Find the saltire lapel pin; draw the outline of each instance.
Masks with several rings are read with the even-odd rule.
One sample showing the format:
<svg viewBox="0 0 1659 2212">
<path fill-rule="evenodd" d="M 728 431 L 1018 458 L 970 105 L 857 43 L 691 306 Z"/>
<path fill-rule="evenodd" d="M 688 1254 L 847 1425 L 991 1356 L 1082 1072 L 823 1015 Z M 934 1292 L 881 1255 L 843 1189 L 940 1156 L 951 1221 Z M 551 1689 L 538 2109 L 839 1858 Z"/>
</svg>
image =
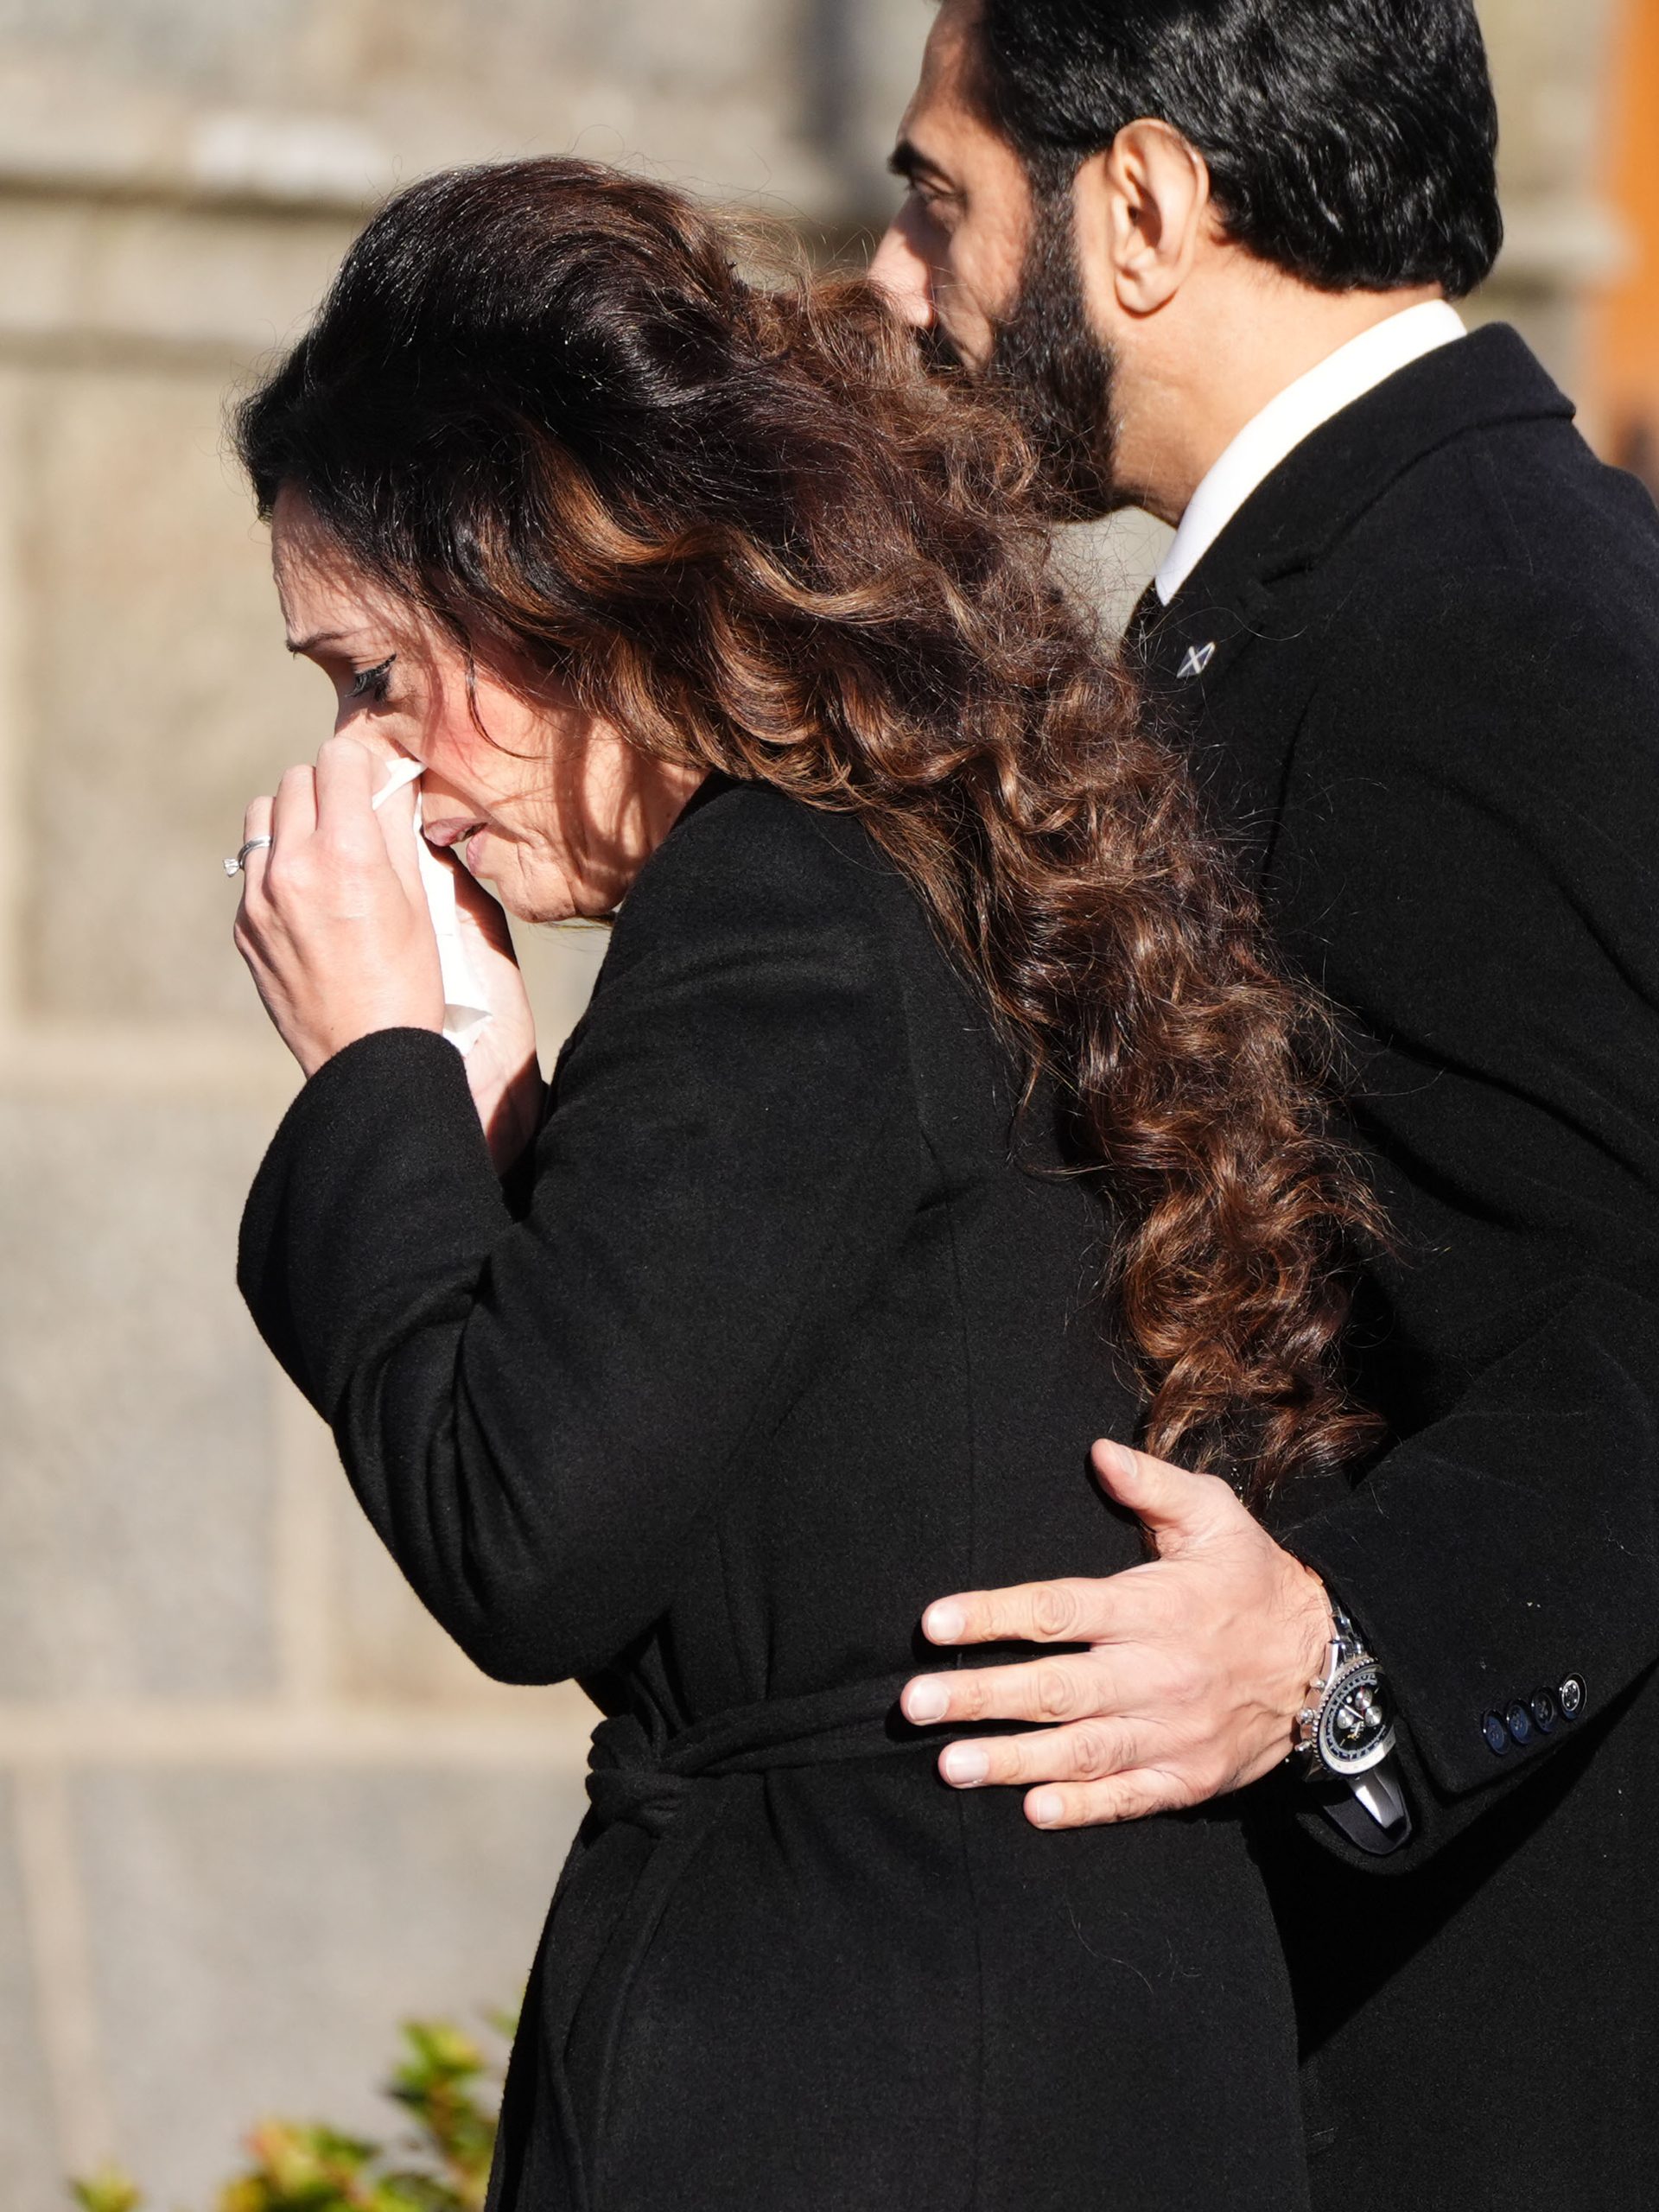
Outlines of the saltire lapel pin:
<svg viewBox="0 0 1659 2212">
<path fill-rule="evenodd" d="M 1177 671 L 1177 680 L 1185 680 L 1201 676 L 1211 663 L 1217 648 L 1215 641 L 1189 647 Z"/>
</svg>

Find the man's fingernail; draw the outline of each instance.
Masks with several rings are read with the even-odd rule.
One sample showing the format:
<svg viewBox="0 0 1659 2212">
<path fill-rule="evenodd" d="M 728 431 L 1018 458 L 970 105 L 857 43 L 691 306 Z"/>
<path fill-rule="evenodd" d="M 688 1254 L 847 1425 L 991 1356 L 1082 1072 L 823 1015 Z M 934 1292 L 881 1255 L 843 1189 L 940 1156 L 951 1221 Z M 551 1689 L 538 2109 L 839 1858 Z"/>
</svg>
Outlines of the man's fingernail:
<svg viewBox="0 0 1659 2212">
<path fill-rule="evenodd" d="M 965 1622 L 961 1607 L 950 1603 L 941 1603 L 929 1608 L 924 1618 L 924 1628 L 931 1641 L 940 1643 L 950 1643 L 958 1641 L 964 1632 Z"/>
<path fill-rule="evenodd" d="M 944 1719 L 949 1710 L 949 1695 L 946 1687 L 936 1678 L 925 1678 L 908 1686 L 902 1700 L 907 1719 L 918 1725 L 931 1724 Z"/>
<path fill-rule="evenodd" d="M 942 1756 L 942 1770 L 947 1780 L 958 1786 L 972 1786 L 985 1782 L 989 1773 L 989 1757 L 982 1750 L 970 1744 L 950 1745 Z"/>
<path fill-rule="evenodd" d="M 1121 1478 L 1131 1469 L 1133 1463 L 1128 1452 L 1120 1445 L 1109 1440 L 1103 1440 L 1097 1447 L 1097 1463 L 1106 1473 Z"/>
<path fill-rule="evenodd" d="M 1058 1826 L 1064 1817 L 1065 1802 L 1058 1792 L 1050 1790 L 1038 1790 L 1027 1800 L 1027 1816 L 1033 1824 L 1040 1827 Z"/>
</svg>

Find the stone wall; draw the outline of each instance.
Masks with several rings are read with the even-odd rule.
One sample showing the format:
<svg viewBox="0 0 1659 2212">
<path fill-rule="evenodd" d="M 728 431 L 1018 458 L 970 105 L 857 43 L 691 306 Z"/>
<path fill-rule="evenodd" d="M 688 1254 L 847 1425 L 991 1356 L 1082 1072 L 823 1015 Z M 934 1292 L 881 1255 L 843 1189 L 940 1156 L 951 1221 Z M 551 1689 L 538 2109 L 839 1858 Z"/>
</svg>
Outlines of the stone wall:
<svg viewBox="0 0 1659 2212">
<path fill-rule="evenodd" d="M 394 181 L 439 162 L 571 145 L 767 201 L 841 233 L 883 205 L 880 162 L 928 17 L 923 0 L 0 0 L 0 1396 L 6 1441 L 0 1501 L 0 2200 L 13 2212 L 57 2207 L 62 2174 L 118 2155 L 168 2204 L 202 2205 L 248 2120 L 270 2109 L 371 2123 L 373 2082 L 400 2016 L 512 2000 L 578 1804 L 586 1719 L 574 1694 L 505 1691 L 483 1682 L 424 1620 L 360 1523 L 323 1437 L 256 1344 L 230 1285 L 236 1218 L 247 1179 L 294 1082 L 227 943 L 232 899 L 218 862 L 237 843 L 241 807 L 326 728 L 322 679 L 283 658 L 264 543 L 223 451 L 226 398 L 303 318 L 360 217 Z M 1560 16 L 1558 0 L 1488 0 L 1505 71 L 1518 222 L 1507 296 L 1567 365 L 1575 327 L 1567 240 L 1585 213 L 1603 0 Z M 551 1038 L 574 1017 L 603 940 L 579 931 L 526 944 Z M 1154 546 L 1131 536 L 1108 555 L 1128 592 Z"/>
<path fill-rule="evenodd" d="M 19 189 L 0 204 L 11 283 L 0 303 L 0 738 L 6 829 L 0 1046 L 0 1212 L 9 1262 L 0 1293 L 7 1567 L 0 1584 L 0 2197 L 22 2212 L 60 2202 L 59 2175 L 117 2153 L 153 2180 L 162 2202 L 199 2202 L 232 2159 L 239 2125 L 267 2107 L 324 2108 L 365 2120 L 374 2067 L 400 2014 L 512 1997 L 576 1801 L 578 1719 L 569 1701 L 493 1693 L 423 1624 L 349 1510 L 325 1441 L 255 1342 L 229 1281 L 239 1198 L 293 1082 L 228 948 L 232 894 L 217 863 L 236 844 L 242 802 L 321 734 L 325 694 L 283 656 L 263 543 L 221 451 L 225 392 L 308 305 L 353 226 L 348 212 Z"/>
</svg>

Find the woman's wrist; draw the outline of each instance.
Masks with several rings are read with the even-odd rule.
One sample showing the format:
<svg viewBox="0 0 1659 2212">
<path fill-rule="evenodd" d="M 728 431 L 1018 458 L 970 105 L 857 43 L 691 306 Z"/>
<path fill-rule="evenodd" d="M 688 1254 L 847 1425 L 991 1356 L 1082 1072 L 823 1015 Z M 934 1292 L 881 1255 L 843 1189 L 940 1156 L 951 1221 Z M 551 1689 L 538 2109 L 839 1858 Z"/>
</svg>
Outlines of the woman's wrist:
<svg viewBox="0 0 1659 2212">
<path fill-rule="evenodd" d="M 338 1027 L 284 1038 L 308 1081 L 346 1051 L 373 1036 L 412 1030 L 442 1037 L 442 1019 L 423 1018 L 424 1008 L 389 1009 L 381 1017 L 349 1021 Z"/>
<path fill-rule="evenodd" d="M 547 1087 L 533 1061 L 531 1070 L 518 1081 L 505 1086 L 490 1105 L 478 1098 L 480 1122 L 496 1173 L 505 1183 L 516 1179 L 530 1154 L 544 1115 Z"/>
</svg>

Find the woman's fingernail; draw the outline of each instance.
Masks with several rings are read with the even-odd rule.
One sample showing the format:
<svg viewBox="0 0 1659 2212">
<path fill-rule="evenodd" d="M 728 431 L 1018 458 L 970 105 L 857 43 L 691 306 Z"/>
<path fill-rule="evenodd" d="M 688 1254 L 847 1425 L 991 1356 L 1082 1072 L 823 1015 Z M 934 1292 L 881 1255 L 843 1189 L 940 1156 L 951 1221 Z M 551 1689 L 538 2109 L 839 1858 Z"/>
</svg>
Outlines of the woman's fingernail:
<svg viewBox="0 0 1659 2212">
<path fill-rule="evenodd" d="M 961 1607 L 947 1602 L 936 1605 L 929 1608 L 924 1618 L 924 1629 L 930 1640 L 941 1644 L 956 1643 L 963 1637 L 965 1624 Z"/>
<path fill-rule="evenodd" d="M 942 1756 L 942 1770 L 948 1782 L 959 1786 L 972 1786 L 983 1783 L 989 1774 L 988 1755 L 970 1744 L 950 1745 Z"/>
<path fill-rule="evenodd" d="M 1027 1810 L 1029 1820 L 1039 1827 L 1058 1826 L 1064 1816 L 1065 1808 L 1064 1801 L 1059 1793 L 1051 1790 L 1038 1790 L 1027 1801 Z"/>
<path fill-rule="evenodd" d="M 907 1719 L 918 1725 L 931 1724 L 944 1719 L 949 1711 L 949 1695 L 945 1686 L 936 1678 L 925 1678 L 910 1686 L 905 1694 L 904 1707 Z"/>
</svg>

